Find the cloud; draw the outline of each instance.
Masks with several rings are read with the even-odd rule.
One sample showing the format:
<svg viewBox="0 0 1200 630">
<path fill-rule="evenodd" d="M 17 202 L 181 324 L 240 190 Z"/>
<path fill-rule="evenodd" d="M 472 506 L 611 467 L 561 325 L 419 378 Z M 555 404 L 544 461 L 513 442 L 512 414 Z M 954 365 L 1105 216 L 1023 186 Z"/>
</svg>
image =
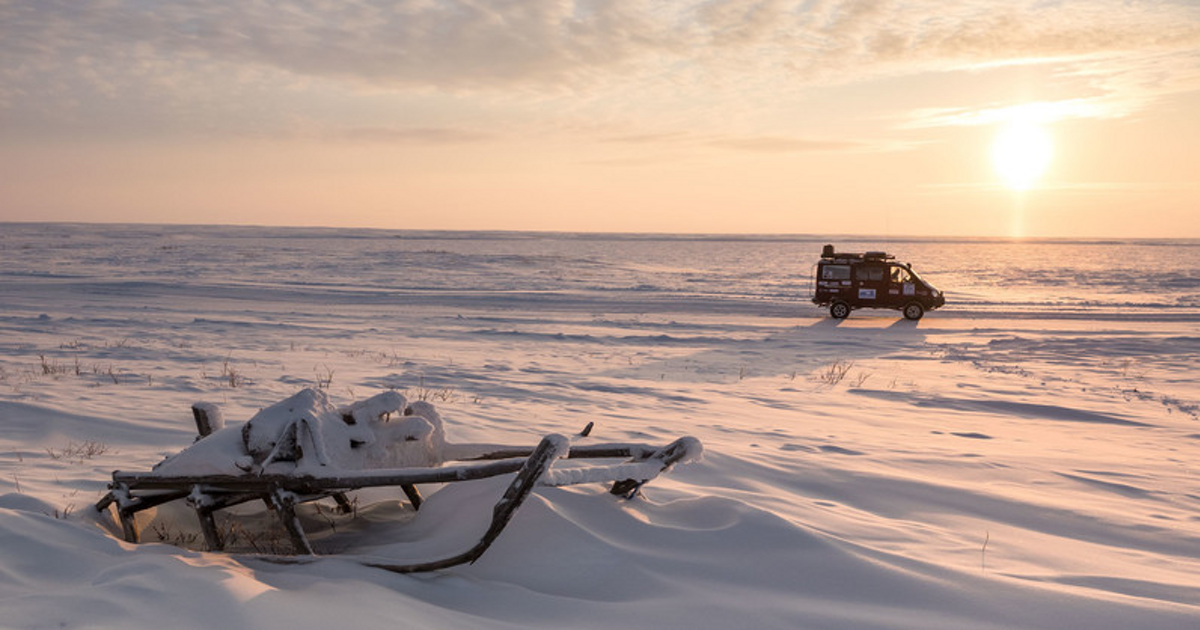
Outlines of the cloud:
<svg viewBox="0 0 1200 630">
<path fill-rule="evenodd" d="M 650 145 L 684 143 L 694 143 L 695 137 L 691 134 L 680 132 L 657 132 L 650 133 L 629 134 L 603 137 L 601 141 L 616 144 L 643 145 Z"/>
<path fill-rule="evenodd" d="M 267 67 L 301 76 L 322 77 L 389 85 L 490 86 L 522 81 L 558 83 L 593 68 L 615 68 L 647 49 L 671 49 L 674 38 L 667 25 L 651 21 L 645 13 L 624 0 L 577 4 L 547 0 L 494 0 L 487 2 L 455 0 L 380 2 L 367 0 L 267 2 L 263 0 L 222 0 L 146 3 L 129 0 L 13 0 L 0 4 L 6 57 L 28 62 L 73 67 L 80 58 L 101 58 L 136 71 L 141 55 L 178 59 L 199 59 Z"/>
<path fill-rule="evenodd" d="M 1057 193 L 1145 193 L 1173 191 L 1191 192 L 1200 190 L 1200 184 L 1193 182 L 1161 181 L 1147 181 L 1063 182 L 1038 183 L 1038 190 L 1046 192 Z M 1012 192 L 1008 186 L 1000 182 L 968 182 L 955 184 L 937 183 L 923 184 L 918 187 L 926 194 L 934 195 L 945 194 L 957 194 L 965 192 Z"/>
<path fill-rule="evenodd" d="M 910 114 L 910 120 L 900 126 L 903 128 L 945 127 L 993 125 L 1019 120 L 1040 124 L 1050 123 L 1071 119 L 1120 117 L 1126 113 L 1113 107 L 1100 98 L 1080 98 L 1055 101 L 1026 102 L 1015 105 L 975 108 L 935 108 L 918 110 Z"/>
<path fill-rule="evenodd" d="M 433 145 L 466 144 L 485 142 L 496 137 L 492 134 L 466 129 L 450 128 L 371 128 L 360 127 L 350 129 L 334 134 L 334 139 L 343 139 L 359 142 L 372 142 L 394 144 L 410 144 Z"/>
<path fill-rule="evenodd" d="M 819 0 L 801 5 L 749 0 L 725 0 L 717 2 L 721 9 L 707 8 L 699 19 L 711 57 L 722 60 L 728 67 L 773 66 L 804 82 L 841 83 L 869 80 L 879 77 L 978 69 L 999 65 L 1055 62 L 1085 64 L 1102 59 L 1116 73 L 1148 70 L 1148 59 L 1170 57 L 1189 60 L 1194 69 L 1200 42 L 1200 5 L 1149 1 L 1133 3 L 1103 0 L 1060 2 L 967 0 L 953 3 L 886 0 Z M 733 38 L 727 36 L 739 17 L 769 5 L 775 18 L 769 26 L 737 32 L 754 32 L 753 37 Z"/>
<path fill-rule="evenodd" d="M 713 147 L 758 153 L 785 153 L 837 151 L 860 149 L 868 146 L 863 143 L 848 141 L 838 141 L 816 140 L 782 137 L 762 137 L 731 138 L 714 140 L 709 143 Z"/>
<path fill-rule="evenodd" d="M 0 110 L 12 125 L 75 121 L 96 125 L 130 123 L 133 111 L 145 125 L 271 125 L 270 110 L 296 108 L 295 94 L 335 86 L 347 100 L 362 92 L 468 95 L 485 107 L 496 94 L 535 109 L 548 96 L 609 101 L 615 109 L 646 95 L 682 92 L 698 101 L 723 93 L 794 94 L 812 85 L 868 81 L 882 77 L 981 69 L 1002 64 L 1055 63 L 1113 94 L 1119 84 L 1166 93 L 1198 87 L 1175 76 L 1195 76 L 1200 39 L 1200 7 L 1153 0 L 1131 3 L 1116 0 L 995 2 L 974 0 L 952 3 L 891 0 L 703 0 L 668 2 L 649 0 L 291 0 L 182 0 L 160 4 L 131 0 L 0 0 Z M 383 128 L 393 127 L 392 120 L 373 121 Z"/>
<path fill-rule="evenodd" d="M 869 147 L 880 149 L 878 145 L 859 141 L 815 139 L 776 135 L 740 136 L 715 136 L 686 132 L 674 131 L 668 132 L 603 136 L 601 140 L 606 143 L 639 146 L 678 147 L 690 150 L 700 147 L 705 147 L 753 153 L 791 153 L 857 150 Z"/>
<path fill-rule="evenodd" d="M 878 65 L 901 62 L 939 65 L 1147 49 L 1194 49 L 1200 41 L 1197 9 L 1157 2 L 1028 2 L 1020 4 L 976 1 L 955 3 L 875 0 L 717 0 L 671 3 L 625 0 L 488 0 L 319 1 L 207 0 L 147 3 L 130 0 L 10 0 L 0 3 L 4 57 L 22 64 L 75 65 L 82 59 L 106 60 L 114 71 L 147 71 L 146 60 L 211 60 L 268 67 L 297 75 L 392 85 L 421 85 L 447 88 L 572 83 L 588 76 L 714 58 L 736 48 L 767 52 L 772 63 L 788 58 L 794 68 L 816 73 L 821 68 L 866 70 Z"/>
</svg>

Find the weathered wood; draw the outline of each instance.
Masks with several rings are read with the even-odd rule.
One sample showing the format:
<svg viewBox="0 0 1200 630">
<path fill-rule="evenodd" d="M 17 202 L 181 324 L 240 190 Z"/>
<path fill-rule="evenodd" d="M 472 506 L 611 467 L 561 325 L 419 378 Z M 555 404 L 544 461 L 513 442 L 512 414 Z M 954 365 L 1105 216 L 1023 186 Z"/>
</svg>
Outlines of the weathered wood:
<svg viewBox="0 0 1200 630">
<path fill-rule="evenodd" d="M 220 551 L 224 549 L 224 541 L 215 523 L 214 510 L 208 507 L 197 507 L 196 511 L 200 526 L 205 539 L 208 551 Z"/>
<path fill-rule="evenodd" d="M 643 484 L 642 480 L 629 479 L 614 481 L 610 489 L 610 494 L 620 496 L 626 499 L 631 499 L 635 497 Z"/>
<path fill-rule="evenodd" d="M 214 427 L 208 413 L 207 406 L 202 404 L 196 404 L 191 407 L 193 414 L 198 434 L 198 438 L 202 438 L 206 437 L 214 432 Z"/>
<path fill-rule="evenodd" d="M 419 510 L 421 505 L 423 502 L 423 498 L 414 484 L 402 484 L 401 488 L 412 505 L 414 510 Z"/>
<path fill-rule="evenodd" d="M 529 495 L 550 466 L 557 453 L 554 435 L 542 440 L 531 455 L 524 463 L 502 497 L 493 508 L 493 516 L 489 527 L 478 543 L 465 552 L 442 560 L 404 565 L 364 562 L 368 566 L 398 573 L 409 573 L 433 571 L 467 563 L 472 563 L 482 556 L 499 535 L 511 519 L 515 512 Z"/>
<path fill-rule="evenodd" d="M 136 525 L 135 513 L 187 496 L 188 492 L 179 490 L 169 491 L 134 497 L 129 494 L 129 489 L 119 484 L 113 483 L 113 490 L 104 496 L 96 505 L 97 511 L 102 511 L 115 504 L 117 509 L 118 519 L 122 527 L 123 539 L 131 543 L 139 543 L 139 535 Z"/>
<path fill-rule="evenodd" d="M 296 513 L 297 504 L 332 497 L 344 512 L 354 509 L 344 493 L 362 488 L 398 485 L 416 510 L 424 503 L 416 484 L 463 481 L 517 473 L 501 500 L 494 505 L 492 520 L 487 532 L 470 550 L 450 558 L 410 565 L 368 564 L 391 571 L 406 573 L 434 570 L 475 561 L 488 549 L 536 484 L 565 485 L 618 479 L 622 476 L 639 477 L 615 481 L 611 492 L 631 496 L 648 480 L 680 460 L 699 453 L 699 442 L 685 437 L 661 448 L 642 444 L 599 444 L 568 449 L 567 458 L 626 459 L 625 464 L 566 468 L 561 473 L 549 473 L 553 460 L 562 456 L 568 442 L 563 436 L 548 436 L 533 448 L 515 448 L 497 445 L 471 444 L 448 445 L 445 455 L 460 464 L 433 468 L 370 469 L 349 471 L 306 468 L 303 473 L 171 475 L 114 471 L 110 491 L 95 506 L 102 511 L 115 503 L 126 541 L 138 542 L 135 513 L 186 496 L 196 511 L 209 550 L 218 551 L 225 546 L 215 520 L 215 511 L 250 501 L 261 500 L 275 513 L 288 536 L 297 555 L 310 556 L 315 553 Z"/>
<path fill-rule="evenodd" d="M 123 538 L 126 542 L 137 544 L 139 541 L 139 533 L 136 526 L 135 514 L 135 510 L 124 508 L 118 508 L 118 516 L 122 526 Z"/>
<path fill-rule="evenodd" d="M 208 497 L 208 504 L 210 509 L 214 511 L 231 507 L 255 500 L 263 499 L 263 494 L 255 492 L 231 493 L 223 492 L 202 486 Z"/>
<path fill-rule="evenodd" d="M 339 512 L 343 514 L 351 514 L 355 508 L 344 492 L 338 492 L 332 495 L 332 497 L 338 506 Z"/>
<path fill-rule="evenodd" d="M 292 543 L 295 553 L 302 555 L 313 555 L 314 552 L 295 512 L 296 497 L 290 492 L 278 488 L 269 495 L 271 506 L 283 526 L 287 532 Z"/>
<path fill-rule="evenodd" d="M 111 491 L 103 496 L 94 506 L 97 512 L 103 512 L 116 501 L 115 494 Z"/>
<path fill-rule="evenodd" d="M 515 472 L 520 469 L 522 462 L 517 459 L 469 466 L 364 470 L 347 474 L 343 471 L 329 475 L 298 474 L 292 475 L 271 473 L 259 475 L 161 475 L 153 473 L 129 473 L 121 471 L 114 472 L 114 480 L 127 485 L 132 490 L 171 489 L 190 486 L 198 483 L 204 485 L 207 491 L 242 492 L 265 492 L 276 486 L 300 494 L 318 494 L 334 490 L 345 491 L 368 487 L 397 486 L 427 483 L 443 483 L 479 479 Z"/>
<path fill-rule="evenodd" d="M 568 459 L 611 458 L 626 458 L 644 456 L 655 451 L 654 448 L 638 444 L 627 444 L 615 443 L 571 447 L 567 456 Z M 453 449 L 466 453 L 457 458 L 460 461 L 486 461 L 529 457 L 533 453 L 533 448 L 515 447 L 511 448 L 491 447 L 483 445 L 455 444 Z"/>
<path fill-rule="evenodd" d="M 662 462 L 659 472 L 665 471 L 673 465 L 691 454 L 690 450 L 697 442 L 691 438 L 680 438 L 668 445 L 651 453 L 639 457 L 635 457 L 633 461 L 657 460 Z M 648 479 L 627 479 L 615 481 L 610 489 L 610 493 L 629 499 L 634 498 Z"/>
<path fill-rule="evenodd" d="M 208 551 L 221 551 L 224 547 L 224 543 L 216 525 L 214 515 L 215 510 L 224 507 L 223 503 L 205 492 L 203 486 L 197 484 L 193 486 L 187 497 L 187 501 L 195 510 Z"/>
<path fill-rule="evenodd" d="M 490 463 L 436 468 L 379 469 L 328 475 L 298 474 L 222 475 L 175 476 L 150 473 L 129 473 L 118 471 L 113 473 L 114 483 L 132 490 L 177 490 L 199 484 L 222 508 L 265 496 L 277 488 L 297 494 L 319 498 L 360 488 L 390 486 L 410 486 L 415 494 L 417 484 L 450 482 L 479 479 L 515 472 L 525 463 L 515 457 L 507 457 Z M 568 458 L 631 458 L 634 462 L 660 458 L 664 470 L 688 454 L 687 447 L 682 439 L 659 449 L 638 445 L 597 445 L 572 449 Z M 525 449 L 512 449 L 504 452 L 494 451 L 488 456 L 509 455 L 525 452 Z M 154 505 L 179 497 L 168 492 L 161 500 L 154 500 Z M 415 505 L 419 505 L 421 498 L 414 499 L 408 489 L 404 491 Z M 138 502 L 152 500 L 152 496 L 142 496 Z M 612 491 L 618 494 L 628 492 L 629 487 L 623 487 L 624 492 Z M 135 511 L 151 506 L 137 506 Z M 532 456 L 532 448 L 525 457 Z"/>
<path fill-rule="evenodd" d="M 433 468 L 368 469 L 347 474 L 341 472 L 329 475 L 268 473 L 259 475 L 164 475 L 153 473 L 133 473 L 118 471 L 113 473 L 114 481 L 125 484 L 131 489 L 143 490 L 158 489 L 173 489 L 198 483 L 204 485 L 208 491 L 237 492 L 265 492 L 276 486 L 301 494 L 321 494 L 334 490 L 345 491 L 370 487 L 414 485 L 428 483 L 442 483 L 480 479 L 515 472 L 523 465 L 522 459 L 530 457 L 535 449 L 512 449 L 503 451 L 495 451 L 472 459 L 471 461 L 488 461 L 492 463 Z M 567 458 L 631 458 L 643 460 L 661 451 L 640 445 L 597 445 L 571 449 Z"/>
</svg>

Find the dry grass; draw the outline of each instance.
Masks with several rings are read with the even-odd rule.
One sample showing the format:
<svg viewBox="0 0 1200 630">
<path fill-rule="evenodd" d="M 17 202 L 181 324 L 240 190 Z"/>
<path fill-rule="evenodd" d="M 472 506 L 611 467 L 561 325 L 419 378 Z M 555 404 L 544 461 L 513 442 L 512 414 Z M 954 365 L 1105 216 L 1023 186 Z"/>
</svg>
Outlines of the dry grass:
<svg viewBox="0 0 1200 630">
<path fill-rule="evenodd" d="M 460 395 L 452 388 L 430 388 L 425 386 L 424 376 L 421 376 L 417 387 L 405 390 L 404 394 L 407 399 L 428 402 L 438 402 L 447 403 L 456 401 Z"/>
<path fill-rule="evenodd" d="M 223 542 L 226 550 L 248 550 L 253 553 L 268 555 L 291 555 L 295 553 L 292 544 L 280 527 L 269 527 L 260 530 L 254 527 L 248 527 L 231 516 L 216 520 L 217 533 Z M 202 550 L 207 546 L 201 532 L 191 528 L 181 526 L 171 520 L 163 519 L 151 524 L 148 531 L 157 541 L 182 548 Z"/>
<path fill-rule="evenodd" d="M 316 370 L 316 384 L 318 389 L 327 390 L 330 388 L 333 380 L 334 372 L 335 371 L 327 366 L 323 366 L 323 370 Z"/>
<path fill-rule="evenodd" d="M 244 384 L 246 380 L 244 374 L 230 364 L 230 359 L 226 358 L 222 364 L 221 377 L 222 381 L 226 382 L 230 388 L 237 388 Z"/>
<path fill-rule="evenodd" d="M 824 385 L 831 387 L 835 386 L 844 380 L 853 366 L 853 361 L 847 361 L 839 359 L 821 369 L 816 372 L 815 377 L 818 382 Z"/>
<path fill-rule="evenodd" d="M 53 460 L 58 461 L 62 460 L 74 462 L 82 462 L 107 453 L 109 449 L 108 446 L 100 442 L 92 440 L 87 440 L 81 443 L 70 442 L 67 446 L 59 449 L 48 447 L 45 450 L 48 456 Z"/>
</svg>

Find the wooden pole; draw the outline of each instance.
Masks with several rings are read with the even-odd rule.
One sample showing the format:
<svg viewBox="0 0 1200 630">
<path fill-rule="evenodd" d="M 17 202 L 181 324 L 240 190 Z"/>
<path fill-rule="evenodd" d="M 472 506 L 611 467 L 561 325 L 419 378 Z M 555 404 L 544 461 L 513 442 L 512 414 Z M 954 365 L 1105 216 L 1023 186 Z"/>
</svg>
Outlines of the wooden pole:
<svg viewBox="0 0 1200 630">
<path fill-rule="evenodd" d="M 192 410 L 198 434 L 198 439 L 206 437 L 213 433 L 214 429 L 211 419 L 209 416 L 207 405 L 199 403 L 192 406 Z"/>
<path fill-rule="evenodd" d="M 466 563 L 473 563 L 486 551 L 509 522 L 516 511 L 532 491 L 538 480 L 543 476 L 557 454 L 553 437 L 546 437 L 534 450 L 530 456 L 523 464 L 501 499 L 493 507 L 493 517 L 488 529 L 477 544 L 465 552 L 455 556 L 436 561 L 406 565 L 374 563 L 364 563 L 365 565 L 397 573 L 411 573 L 438 570 Z"/>
<path fill-rule="evenodd" d="M 288 534 L 296 554 L 302 555 L 314 555 L 313 549 L 299 522 L 295 509 L 296 498 L 294 494 L 285 490 L 277 488 L 270 494 L 270 504 Z"/>
<path fill-rule="evenodd" d="M 423 502 L 423 498 L 414 484 L 402 484 L 401 488 L 412 505 L 414 510 L 419 510 L 421 505 Z"/>
</svg>

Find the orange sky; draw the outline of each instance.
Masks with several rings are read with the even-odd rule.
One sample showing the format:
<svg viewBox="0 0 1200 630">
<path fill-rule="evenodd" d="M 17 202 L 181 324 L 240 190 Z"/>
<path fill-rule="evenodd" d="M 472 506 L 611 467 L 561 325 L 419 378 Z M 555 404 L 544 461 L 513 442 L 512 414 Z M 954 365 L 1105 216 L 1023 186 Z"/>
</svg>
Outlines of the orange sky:
<svg viewBox="0 0 1200 630">
<path fill-rule="evenodd" d="M 315 225 L 405 228 L 998 236 L 1200 237 L 1200 4 L 1186 1 L 944 2 L 719 0 L 667 2 L 531 0 L 290 3 L 0 0 L 0 221 L 71 221 Z M 1022 192 L 1010 187 L 992 164 L 995 136 L 1014 119 L 1027 120 L 1048 137 L 1053 156 Z"/>
</svg>

